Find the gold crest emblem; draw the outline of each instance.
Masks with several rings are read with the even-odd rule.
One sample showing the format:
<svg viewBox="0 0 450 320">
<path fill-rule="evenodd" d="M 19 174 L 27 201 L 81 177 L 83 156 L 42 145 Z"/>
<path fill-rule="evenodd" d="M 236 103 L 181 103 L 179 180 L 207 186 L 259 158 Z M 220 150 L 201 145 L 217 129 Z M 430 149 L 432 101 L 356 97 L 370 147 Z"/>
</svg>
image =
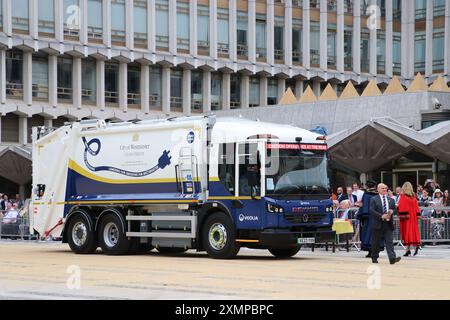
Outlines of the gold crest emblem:
<svg viewBox="0 0 450 320">
<path fill-rule="evenodd" d="M 139 134 L 137 133 L 136 132 L 133 136 L 132 140 L 134 141 L 132 142 L 136 142 L 139 141 Z"/>
</svg>

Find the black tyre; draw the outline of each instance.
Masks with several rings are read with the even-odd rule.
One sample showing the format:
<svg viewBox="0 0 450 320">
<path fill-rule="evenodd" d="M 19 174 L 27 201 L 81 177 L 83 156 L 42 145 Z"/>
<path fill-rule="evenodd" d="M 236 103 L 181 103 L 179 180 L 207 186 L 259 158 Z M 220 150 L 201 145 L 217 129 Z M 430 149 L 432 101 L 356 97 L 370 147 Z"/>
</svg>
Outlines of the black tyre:
<svg viewBox="0 0 450 320">
<path fill-rule="evenodd" d="M 187 251 L 187 249 L 181 248 L 162 247 L 158 247 L 157 249 L 159 253 L 164 254 L 176 254 L 183 253 Z"/>
<path fill-rule="evenodd" d="M 204 248 L 210 257 L 217 259 L 230 259 L 235 257 L 239 251 L 240 247 L 236 242 L 236 232 L 233 224 L 230 218 L 224 212 L 217 212 L 207 218 L 202 229 L 202 239 Z"/>
<path fill-rule="evenodd" d="M 269 249 L 269 252 L 277 258 L 281 258 L 279 259 L 285 258 L 289 258 L 295 255 L 299 252 L 300 248 L 300 246 L 296 246 L 291 248 L 273 249 Z"/>
<path fill-rule="evenodd" d="M 96 234 L 92 226 L 90 227 L 89 223 L 87 219 L 83 214 L 79 213 L 80 214 L 75 213 L 75 215 L 69 220 L 69 224 L 66 230 L 67 234 L 67 239 L 70 247 L 72 251 L 78 254 L 89 254 L 94 252 L 98 248 Z"/>
<path fill-rule="evenodd" d="M 130 248 L 131 242 L 126 236 L 122 228 L 122 221 L 117 215 L 113 213 L 109 213 L 104 216 L 100 222 L 98 230 L 98 237 L 100 246 L 103 252 L 108 255 L 119 255 L 126 254 Z"/>
</svg>

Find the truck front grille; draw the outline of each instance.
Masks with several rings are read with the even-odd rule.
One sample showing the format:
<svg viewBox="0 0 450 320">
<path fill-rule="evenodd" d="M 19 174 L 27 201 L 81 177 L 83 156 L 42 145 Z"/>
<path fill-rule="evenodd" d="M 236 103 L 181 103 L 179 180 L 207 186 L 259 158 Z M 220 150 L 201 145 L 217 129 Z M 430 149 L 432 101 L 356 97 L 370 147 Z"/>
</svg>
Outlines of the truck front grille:
<svg viewBox="0 0 450 320">
<path fill-rule="evenodd" d="M 303 214 L 297 214 L 289 213 L 284 215 L 284 218 L 288 221 L 292 223 L 298 224 L 305 223 L 317 223 L 321 221 L 326 215 L 327 214 L 307 214 L 309 213 Z"/>
</svg>

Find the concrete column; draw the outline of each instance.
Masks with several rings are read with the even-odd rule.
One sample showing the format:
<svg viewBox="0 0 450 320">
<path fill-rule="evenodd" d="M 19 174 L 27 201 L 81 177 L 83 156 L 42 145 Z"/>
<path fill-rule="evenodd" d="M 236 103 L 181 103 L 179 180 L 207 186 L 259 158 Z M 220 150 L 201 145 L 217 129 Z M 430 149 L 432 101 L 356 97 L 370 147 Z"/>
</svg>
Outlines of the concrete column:
<svg viewBox="0 0 450 320">
<path fill-rule="evenodd" d="M 133 24 L 134 17 L 133 19 L 134 12 L 133 1 L 126 1 L 125 4 L 125 23 L 126 43 L 126 47 L 132 50 L 133 50 L 134 46 L 134 22 Z"/>
<path fill-rule="evenodd" d="M 11 1 L 14 1 L 12 0 L 3 0 L 2 2 L 3 6 L 2 11 L 3 17 L 3 32 L 8 36 L 12 36 L 12 28 L 11 9 Z"/>
<path fill-rule="evenodd" d="M 64 42 L 64 5 L 63 1 L 55 1 L 55 39 L 60 42 Z"/>
<path fill-rule="evenodd" d="M 241 75 L 240 91 L 241 109 L 242 107 L 244 109 L 249 108 L 249 76 L 245 74 L 244 74 Z"/>
<path fill-rule="evenodd" d="M 32 53 L 31 51 L 27 51 L 23 53 L 23 99 L 25 103 L 26 104 L 30 106 L 32 105 Z"/>
<path fill-rule="evenodd" d="M 222 76 L 222 109 L 225 110 L 230 110 L 230 99 L 231 81 L 231 77 L 230 73 L 223 73 Z"/>
<path fill-rule="evenodd" d="M 26 197 L 26 185 L 22 184 L 20 185 L 19 186 L 19 193 L 20 199 L 25 199 Z"/>
<path fill-rule="evenodd" d="M 81 108 L 82 102 L 82 68 L 81 64 L 82 62 L 80 57 L 74 57 L 73 60 L 72 84 L 73 88 L 73 103 L 74 107 L 79 108 Z"/>
<path fill-rule="evenodd" d="M 414 49 L 415 45 L 414 41 L 415 35 L 414 36 L 415 24 L 415 5 L 414 1 L 402 1 L 402 10 L 401 15 L 402 25 L 401 46 L 402 54 L 401 52 L 402 58 L 401 73 L 404 78 L 408 79 L 412 79 L 414 76 Z"/>
<path fill-rule="evenodd" d="M 327 52 L 327 22 L 328 24 L 327 17 L 328 16 L 327 9 L 327 0 L 320 0 L 320 68 L 324 70 L 327 70 Z"/>
<path fill-rule="evenodd" d="M 170 113 L 170 72 L 170 67 L 166 66 L 162 66 L 162 78 L 161 97 L 162 111 L 167 115 L 171 114 Z"/>
<path fill-rule="evenodd" d="M 249 0 L 248 3 L 248 50 L 249 60 L 252 64 L 256 62 L 256 1 L 254 0 Z"/>
<path fill-rule="evenodd" d="M 97 59 L 96 64 L 96 94 L 97 106 L 102 110 L 106 109 L 105 108 L 105 61 L 102 59 Z"/>
<path fill-rule="evenodd" d="M 267 3 L 267 57 L 267 63 L 270 65 L 274 65 L 274 23 L 275 15 L 274 0 L 268 0 Z"/>
<path fill-rule="evenodd" d="M 140 77 L 140 81 L 141 107 L 141 111 L 146 114 L 148 114 L 150 109 L 149 101 L 150 91 L 149 74 L 150 70 L 149 65 L 145 64 L 141 64 Z"/>
<path fill-rule="evenodd" d="M 317 80 L 314 80 L 313 83 L 313 91 L 317 98 L 319 98 L 321 94 L 321 82 Z"/>
<path fill-rule="evenodd" d="M 229 3 L 229 52 L 229 56 L 231 60 L 236 61 L 237 59 L 237 40 L 236 36 L 237 24 L 237 10 L 236 1 L 238 0 L 230 0 Z"/>
<path fill-rule="evenodd" d="M 287 66 L 292 66 L 292 30 L 293 26 L 292 21 L 292 0 L 286 0 L 285 7 L 285 18 L 284 39 L 284 61 Z"/>
<path fill-rule="evenodd" d="M 20 144 L 24 145 L 28 143 L 28 131 L 27 120 L 27 116 L 20 116 L 19 119 L 19 144 Z"/>
<path fill-rule="evenodd" d="M 217 59 L 217 6 L 217 0 L 210 0 L 209 2 L 210 14 L 209 22 L 210 28 L 210 54 L 211 58 L 216 59 Z"/>
<path fill-rule="evenodd" d="M 310 0 L 303 0 L 303 30 L 302 37 L 303 35 L 302 44 L 303 52 L 302 56 L 303 61 L 303 65 L 308 71 L 310 67 Z"/>
<path fill-rule="evenodd" d="M 450 69 L 450 0 L 446 0 L 445 19 L 445 47 L 444 58 L 445 60 L 444 65 L 444 69 L 445 67 L 444 73 L 448 75 L 447 77 L 447 81 L 450 81 L 450 75 L 449 77 Z"/>
<path fill-rule="evenodd" d="M 393 6 L 392 1 L 386 1 L 386 75 L 390 77 L 394 76 L 393 75 Z"/>
<path fill-rule="evenodd" d="M 0 49 L 0 103 L 5 105 L 6 101 L 6 50 Z"/>
<path fill-rule="evenodd" d="M 377 29 L 373 25 L 369 30 L 369 44 L 370 42 L 369 49 L 369 61 L 370 59 L 369 68 L 369 72 L 374 75 L 377 75 Z M 377 1 L 375 0 L 371 0 L 371 5 L 377 5 Z M 377 14 L 377 19 L 382 17 L 378 17 L 378 12 L 374 12 Z"/>
<path fill-rule="evenodd" d="M 298 101 L 299 100 L 303 94 L 304 90 L 304 83 L 302 79 L 301 78 L 297 78 L 299 79 L 296 79 L 295 94 L 295 95 Z"/>
<path fill-rule="evenodd" d="M 87 0 L 79 0 L 80 10 L 80 41 L 83 45 L 87 45 L 88 41 L 88 30 L 87 26 L 88 20 L 87 22 L 88 12 L 88 5 Z"/>
<path fill-rule="evenodd" d="M 55 55 L 49 55 L 48 58 L 49 80 L 49 105 L 53 107 L 57 107 L 57 56 Z"/>
<path fill-rule="evenodd" d="M 182 96 L 183 100 L 182 104 L 183 114 L 186 115 L 190 115 L 191 113 L 191 70 L 189 69 L 185 69 L 183 70 L 182 89 Z"/>
<path fill-rule="evenodd" d="M 148 50 L 152 53 L 156 51 L 156 12 L 155 1 L 148 1 L 147 4 L 147 14 L 148 18 L 147 22 L 148 36 Z"/>
<path fill-rule="evenodd" d="M 53 119 L 51 118 L 45 118 L 44 121 L 44 126 L 47 127 L 52 127 L 53 125 Z"/>
<path fill-rule="evenodd" d="M 433 33 L 434 29 L 433 25 L 434 13 L 434 1 L 426 1 L 426 44 L 425 67 L 425 76 L 429 76 L 433 74 Z"/>
<path fill-rule="evenodd" d="M 278 82 L 277 84 L 278 92 L 277 101 L 279 104 L 286 90 L 286 82 L 284 78 L 279 78 L 277 82 Z"/>
<path fill-rule="evenodd" d="M 190 54 L 196 57 L 197 55 L 198 42 L 197 39 L 197 0 L 190 0 L 189 3 L 189 9 L 190 19 L 189 17 L 190 25 Z"/>
<path fill-rule="evenodd" d="M 120 62 L 119 67 L 118 87 L 119 87 L 118 93 L 119 95 L 119 107 L 122 111 L 127 112 L 128 104 L 128 90 L 127 85 L 128 87 L 127 76 L 127 63 L 123 62 Z"/>
<path fill-rule="evenodd" d="M 361 0 L 354 0 L 353 3 L 354 7 L 353 8 L 353 52 L 352 51 L 353 57 L 353 69 L 356 74 L 361 74 L 361 49 L 360 51 L 361 43 Z"/>
<path fill-rule="evenodd" d="M 344 0 L 338 0 L 337 5 L 337 32 L 336 37 L 337 35 L 336 44 L 336 65 L 337 71 L 342 72 L 344 72 L 344 30 L 345 26 L 344 13 Z"/>
<path fill-rule="evenodd" d="M 38 39 L 38 0 L 30 0 L 29 3 L 29 19 L 30 35 L 32 39 Z"/>
<path fill-rule="evenodd" d="M 209 113 L 211 110 L 211 71 L 207 70 L 203 71 L 202 87 L 203 107 L 203 113 Z"/>
<path fill-rule="evenodd" d="M 267 105 L 268 89 L 268 79 L 266 75 L 261 75 L 260 78 L 260 106 L 265 106 Z"/>
<path fill-rule="evenodd" d="M 103 27 L 103 41 L 106 47 L 110 48 L 111 46 L 111 4 L 110 0 L 102 0 L 102 5 L 103 11 L 102 9 Z M 55 1 L 58 2 L 60 1 Z"/>
<path fill-rule="evenodd" d="M 176 55 L 177 51 L 177 23 L 176 25 L 177 17 L 177 7 L 176 0 L 169 0 L 169 10 L 168 14 L 169 18 L 169 52 L 175 55 Z"/>
</svg>

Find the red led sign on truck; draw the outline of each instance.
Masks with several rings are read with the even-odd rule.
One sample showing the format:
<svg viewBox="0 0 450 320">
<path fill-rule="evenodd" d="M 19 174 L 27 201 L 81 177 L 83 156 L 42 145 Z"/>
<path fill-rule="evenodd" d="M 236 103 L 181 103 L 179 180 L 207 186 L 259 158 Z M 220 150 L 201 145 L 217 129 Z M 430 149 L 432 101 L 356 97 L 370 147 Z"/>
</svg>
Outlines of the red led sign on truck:
<svg viewBox="0 0 450 320">
<path fill-rule="evenodd" d="M 288 144 L 282 143 L 280 144 L 267 144 L 267 149 L 278 149 L 303 150 L 322 150 L 326 151 L 327 149 L 327 145 L 321 144 L 294 144 L 296 143 Z"/>
</svg>

